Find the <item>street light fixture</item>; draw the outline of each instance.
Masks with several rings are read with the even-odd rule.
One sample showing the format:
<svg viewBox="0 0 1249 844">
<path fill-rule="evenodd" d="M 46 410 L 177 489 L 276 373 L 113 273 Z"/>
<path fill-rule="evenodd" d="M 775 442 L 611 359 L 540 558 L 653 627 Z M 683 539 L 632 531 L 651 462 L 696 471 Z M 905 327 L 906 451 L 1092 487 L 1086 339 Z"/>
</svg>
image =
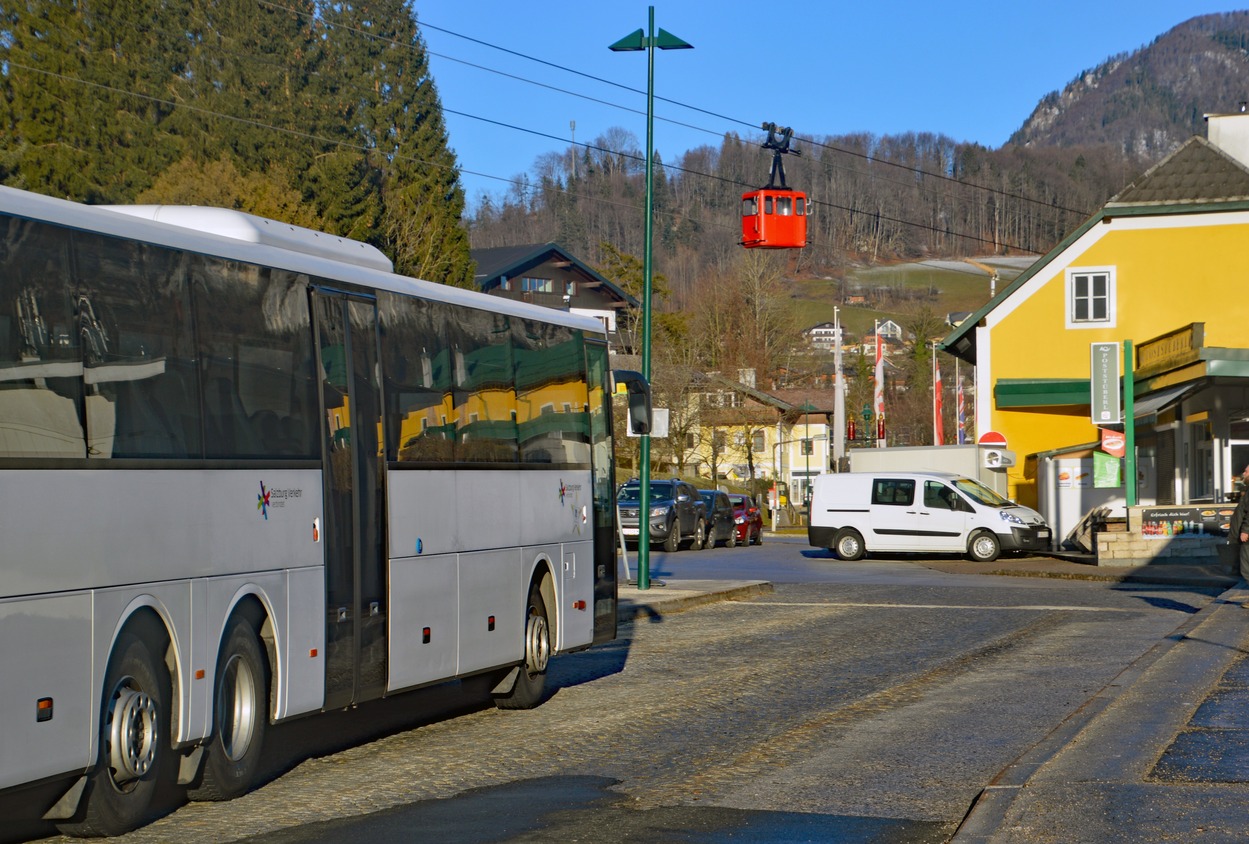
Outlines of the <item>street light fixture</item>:
<svg viewBox="0 0 1249 844">
<path fill-rule="evenodd" d="M 643 315 L 641 361 L 642 375 L 649 382 L 651 375 L 651 322 L 653 197 L 654 49 L 691 49 L 692 45 L 661 29 L 655 36 L 654 9 L 652 5 L 648 10 L 648 30 L 639 29 L 610 45 L 609 49 L 616 52 L 645 50 L 648 55 L 646 148 L 645 153 L 645 204 L 643 290 Z M 650 483 L 650 434 L 641 435 L 639 461 L 640 465 L 639 481 L 640 485 L 637 589 L 644 590 L 650 589 L 649 555 Z"/>
</svg>

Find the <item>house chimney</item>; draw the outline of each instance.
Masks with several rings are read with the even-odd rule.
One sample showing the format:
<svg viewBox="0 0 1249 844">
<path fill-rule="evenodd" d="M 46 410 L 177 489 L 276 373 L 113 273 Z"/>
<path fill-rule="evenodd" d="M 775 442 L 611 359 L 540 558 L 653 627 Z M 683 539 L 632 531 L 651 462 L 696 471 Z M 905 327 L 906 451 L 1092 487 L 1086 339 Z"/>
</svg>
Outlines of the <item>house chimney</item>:
<svg viewBox="0 0 1249 844">
<path fill-rule="evenodd" d="M 1206 114 L 1209 142 L 1245 166 L 1249 168 L 1249 113 L 1245 113 L 1249 103 L 1240 102 L 1238 112 L 1227 114 Z"/>
<path fill-rule="evenodd" d="M 752 389 L 756 388 L 756 372 L 754 368 L 743 368 L 738 370 L 738 382 Z"/>
</svg>

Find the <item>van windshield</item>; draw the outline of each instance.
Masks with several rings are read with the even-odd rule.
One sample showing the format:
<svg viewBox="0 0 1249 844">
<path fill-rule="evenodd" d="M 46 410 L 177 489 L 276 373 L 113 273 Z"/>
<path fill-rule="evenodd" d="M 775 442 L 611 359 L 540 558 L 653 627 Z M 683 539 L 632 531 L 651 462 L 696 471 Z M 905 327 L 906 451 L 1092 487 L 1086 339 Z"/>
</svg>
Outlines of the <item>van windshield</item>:
<svg viewBox="0 0 1249 844">
<path fill-rule="evenodd" d="M 1001 496 L 990 488 L 975 480 L 968 478 L 958 478 L 953 481 L 953 485 L 960 491 L 978 503 L 993 507 L 999 507 L 1013 506 L 1013 502 Z"/>
</svg>

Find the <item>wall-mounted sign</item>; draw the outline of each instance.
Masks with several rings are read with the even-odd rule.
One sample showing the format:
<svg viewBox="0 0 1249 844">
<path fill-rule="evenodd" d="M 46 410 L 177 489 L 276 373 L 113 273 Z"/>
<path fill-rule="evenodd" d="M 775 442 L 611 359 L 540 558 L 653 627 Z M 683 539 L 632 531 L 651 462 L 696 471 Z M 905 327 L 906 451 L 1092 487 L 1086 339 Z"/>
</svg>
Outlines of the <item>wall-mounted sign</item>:
<svg viewBox="0 0 1249 844">
<path fill-rule="evenodd" d="M 1227 535 L 1230 518 L 1234 511 L 1232 506 L 1205 506 L 1146 508 L 1141 513 L 1141 532 L 1145 539 L 1185 539 L 1207 536 L 1223 537 Z"/>
<path fill-rule="evenodd" d="M 1122 409 L 1120 392 L 1121 356 L 1119 343 L 1091 343 L 1091 365 L 1090 374 L 1091 394 L 1090 398 L 1091 410 L 1091 421 L 1096 425 L 1118 424 L 1122 422 Z"/>
</svg>

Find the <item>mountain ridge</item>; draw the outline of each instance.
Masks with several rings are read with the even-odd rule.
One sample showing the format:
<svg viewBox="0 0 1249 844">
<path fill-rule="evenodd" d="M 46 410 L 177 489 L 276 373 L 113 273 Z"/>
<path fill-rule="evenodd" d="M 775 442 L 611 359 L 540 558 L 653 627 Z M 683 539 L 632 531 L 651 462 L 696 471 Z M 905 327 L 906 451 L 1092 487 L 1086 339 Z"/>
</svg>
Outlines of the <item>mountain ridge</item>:
<svg viewBox="0 0 1249 844">
<path fill-rule="evenodd" d="M 1187 19 L 1135 51 L 1113 55 L 1095 67 L 1081 72 L 1067 85 L 1046 95 L 1006 144 L 1028 147 L 1066 147 L 1108 144 L 1118 147 L 1122 153 L 1157 162 L 1195 134 L 1204 134 L 1204 115 L 1230 112 L 1249 99 L 1249 10 L 1208 14 Z"/>
</svg>

